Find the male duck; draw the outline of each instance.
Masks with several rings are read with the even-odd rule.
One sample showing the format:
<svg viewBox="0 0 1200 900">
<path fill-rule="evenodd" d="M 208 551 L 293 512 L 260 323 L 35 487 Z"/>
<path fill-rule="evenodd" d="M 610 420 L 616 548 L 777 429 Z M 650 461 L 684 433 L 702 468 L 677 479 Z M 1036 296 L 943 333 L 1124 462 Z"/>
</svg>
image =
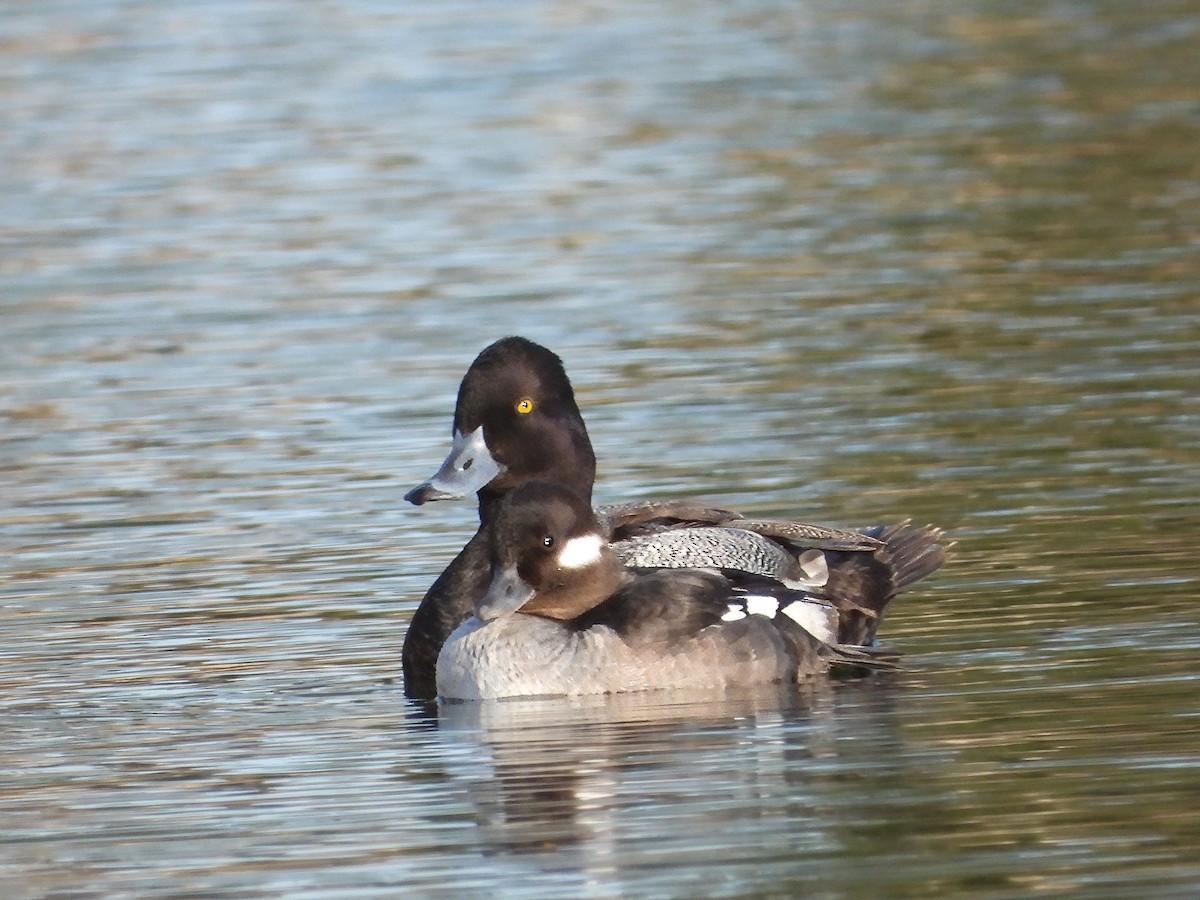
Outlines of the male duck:
<svg viewBox="0 0 1200 900">
<path fill-rule="evenodd" d="M 447 638 L 436 663 L 437 695 L 447 699 L 479 700 L 521 696 L 593 694 L 676 688 L 726 688 L 799 680 L 839 665 L 888 667 L 888 660 L 872 648 L 839 646 L 839 612 L 828 602 L 761 577 L 712 569 L 673 568 L 632 570 L 624 566 L 608 541 L 608 532 L 585 501 L 563 485 L 534 481 L 516 487 L 499 505 L 489 533 L 491 577 L 471 616 Z"/>
<path fill-rule="evenodd" d="M 435 475 L 405 495 L 414 504 L 478 494 L 480 529 L 428 590 L 411 622 L 401 652 L 407 695 L 428 699 L 435 695 L 435 663 L 446 637 L 471 614 L 490 582 L 489 527 L 503 498 L 518 486 L 536 479 L 563 485 L 590 504 L 595 474 L 595 455 L 561 360 L 547 348 L 520 337 L 507 337 L 485 348 L 472 363 L 460 386 L 455 410 L 451 451 Z M 746 520 L 736 513 L 688 501 L 649 501 L 597 509 L 598 525 L 622 561 L 630 565 L 670 567 L 706 566 L 740 570 L 773 578 L 790 588 L 817 591 L 842 610 L 842 643 L 859 643 L 865 623 L 874 623 L 893 594 L 935 570 L 945 561 L 940 529 L 893 526 L 861 533 L 799 523 Z"/>
</svg>

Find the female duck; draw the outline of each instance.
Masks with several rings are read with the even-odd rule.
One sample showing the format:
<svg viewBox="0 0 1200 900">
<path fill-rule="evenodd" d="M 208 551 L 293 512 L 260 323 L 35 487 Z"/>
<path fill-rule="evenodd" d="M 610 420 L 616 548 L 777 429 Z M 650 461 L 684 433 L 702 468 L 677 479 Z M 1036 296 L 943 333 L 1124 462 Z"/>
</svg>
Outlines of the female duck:
<svg viewBox="0 0 1200 900">
<path fill-rule="evenodd" d="M 720 688 L 796 680 L 827 671 L 832 664 L 888 666 L 875 650 L 837 645 L 839 614 L 831 604 L 773 581 L 710 569 L 629 570 L 619 560 L 588 503 L 562 485 L 534 481 L 515 489 L 499 505 L 491 528 L 489 584 L 475 606 L 475 614 L 452 633 L 439 654 L 436 669 L 438 695 L 445 698 L 477 700 L 519 696 L 610 693 L 675 688 Z M 752 589 L 741 585 L 742 578 L 758 582 Z"/>
</svg>

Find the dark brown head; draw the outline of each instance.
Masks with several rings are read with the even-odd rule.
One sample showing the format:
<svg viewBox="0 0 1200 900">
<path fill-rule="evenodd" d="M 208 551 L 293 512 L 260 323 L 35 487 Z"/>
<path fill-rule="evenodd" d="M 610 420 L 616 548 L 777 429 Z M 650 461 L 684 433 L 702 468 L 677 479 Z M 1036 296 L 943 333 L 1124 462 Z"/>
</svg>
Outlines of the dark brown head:
<svg viewBox="0 0 1200 900">
<path fill-rule="evenodd" d="M 475 610 L 480 619 L 491 620 L 517 611 L 566 621 L 577 617 L 611 596 L 625 579 L 625 570 L 607 543 L 588 502 L 562 485 L 532 480 L 511 491 L 500 504 L 491 530 L 492 581 Z"/>
<path fill-rule="evenodd" d="M 567 485 L 589 502 L 595 475 L 595 457 L 569 381 L 560 359 L 549 350 L 522 337 L 507 337 L 485 348 L 473 362 L 460 385 L 454 417 L 452 449 L 436 475 L 405 495 L 409 501 L 419 505 L 430 500 L 460 498 L 472 492 L 478 493 L 482 521 L 489 521 L 498 502 L 513 489 L 535 479 Z"/>
</svg>

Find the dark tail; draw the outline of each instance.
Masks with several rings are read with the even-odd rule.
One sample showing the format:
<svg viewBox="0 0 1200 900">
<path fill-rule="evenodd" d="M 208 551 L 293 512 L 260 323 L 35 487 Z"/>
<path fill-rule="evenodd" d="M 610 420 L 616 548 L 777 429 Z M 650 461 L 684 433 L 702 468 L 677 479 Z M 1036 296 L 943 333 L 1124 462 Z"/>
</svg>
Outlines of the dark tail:
<svg viewBox="0 0 1200 900">
<path fill-rule="evenodd" d="M 847 645 L 840 645 L 826 649 L 825 656 L 833 672 L 848 675 L 859 676 L 875 672 L 896 671 L 900 669 L 900 654 L 877 646 Z"/>
<path fill-rule="evenodd" d="M 947 559 L 947 548 L 942 544 L 943 530 L 932 526 L 913 527 L 906 521 L 890 526 L 878 526 L 864 532 L 882 541 L 884 546 L 872 554 L 826 552 L 830 575 L 823 591 L 839 610 L 839 644 L 866 646 L 871 644 L 889 603 L 901 591 L 940 568 Z"/>
</svg>

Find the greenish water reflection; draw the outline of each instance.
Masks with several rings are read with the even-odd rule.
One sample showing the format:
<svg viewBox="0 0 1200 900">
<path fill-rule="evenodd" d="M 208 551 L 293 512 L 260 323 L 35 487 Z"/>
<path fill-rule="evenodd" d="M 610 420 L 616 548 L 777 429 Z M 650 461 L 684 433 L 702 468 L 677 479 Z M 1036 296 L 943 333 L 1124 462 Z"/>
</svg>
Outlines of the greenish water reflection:
<svg viewBox="0 0 1200 900">
<path fill-rule="evenodd" d="M 0 862 L 5 896 L 507 893 L 516 896 L 1192 896 L 1200 882 L 1196 536 L 1200 522 L 1200 119 L 1197 2 L 879 3 L 461 4 L 422 10 L 376 5 L 58 3 L 13 5 L 2 18 L 0 291 L 0 765 Z M 753 512 L 854 526 L 910 516 L 946 526 L 958 545 L 945 571 L 897 604 L 882 634 L 908 661 L 899 677 L 740 697 L 657 697 L 433 711 L 404 704 L 398 682 L 402 630 L 424 589 L 473 529 L 470 507 L 406 508 L 400 498 L 441 457 L 459 375 L 482 345 L 521 332 L 561 352 L 576 384 L 601 463 L 597 500 L 699 495 Z"/>
</svg>

